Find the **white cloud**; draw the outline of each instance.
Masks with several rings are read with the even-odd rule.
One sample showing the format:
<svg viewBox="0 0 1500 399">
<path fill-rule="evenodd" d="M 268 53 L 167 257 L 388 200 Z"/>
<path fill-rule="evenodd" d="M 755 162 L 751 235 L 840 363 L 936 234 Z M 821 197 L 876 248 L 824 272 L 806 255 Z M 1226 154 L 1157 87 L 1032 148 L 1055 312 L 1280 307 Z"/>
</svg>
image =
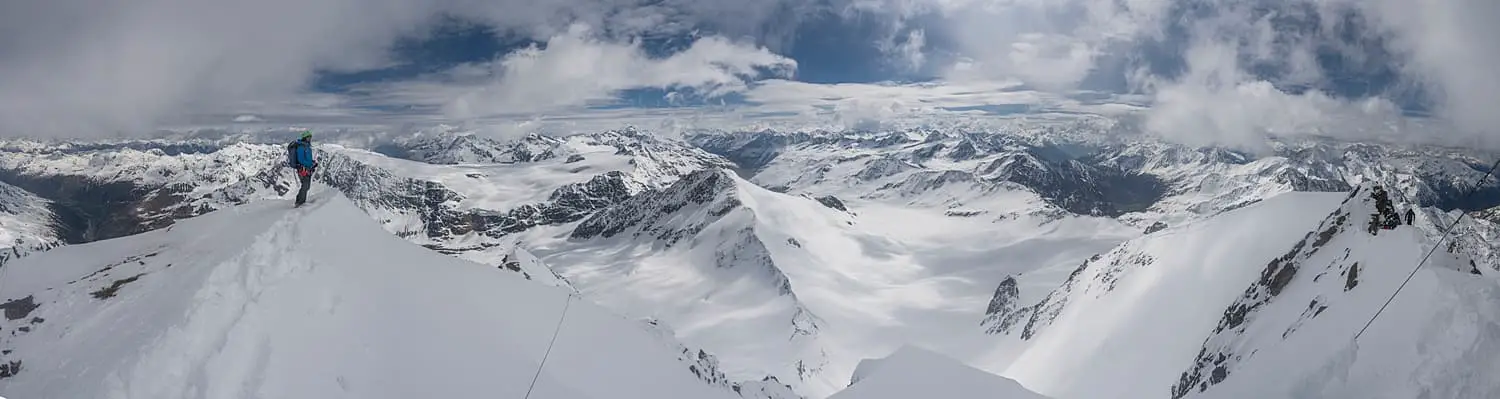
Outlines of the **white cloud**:
<svg viewBox="0 0 1500 399">
<path fill-rule="evenodd" d="M 597 37 L 597 31 L 583 25 L 575 25 L 571 30 L 548 39 L 543 46 L 534 46 L 511 53 L 493 62 L 462 65 L 442 73 L 413 80 L 360 85 L 351 90 L 357 95 L 354 101 L 358 106 L 392 108 L 414 107 L 419 111 L 430 111 L 455 120 L 558 114 L 579 112 L 592 105 L 603 105 L 615 102 L 622 91 L 651 88 L 693 91 L 704 96 L 719 96 L 746 91 L 748 82 L 758 79 L 790 76 L 796 68 L 795 61 L 748 43 L 735 42 L 716 36 L 700 38 L 683 51 L 664 58 L 650 58 L 638 41 L 619 42 Z"/>
<path fill-rule="evenodd" d="M 1325 71 L 1318 58 L 1337 50 L 1347 66 L 1368 67 L 1367 63 L 1394 62 L 1407 84 L 1421 84 L 1441 101 L 1436 113 L 1454 123 L 1471 138 L 1487 137 L 1492 146 L 1500 147 L 1492 126 L 1500 125 L 1500 113 L 1490 110 L 1500 99 L 1500 82 L 1491 71 L 1500 61 L 1500 27 L 1500 2 L 1485 0 L 1437 0 L 1419 4 L 1401 0 L 1310 0 L 1289 2 L 1157 0 L 867 0 L 856 3 L 862 12 L 887 14 L 899 19 L 939 15 L 941 21 L 927 25 L 926 35 L 954 47 L 956 58 L 945 70 L 949 81 L 971 83 L 1014 78 L 1048 91 L 1068 91 L 1096 69 L 1121 59 L 1164 62 L 1147 58 L 1168 55 L 1142 51 L 1143 44 L 1161 39 L 1170 43 L 1160 49 L 1172 50 L 1184 31 L 1194 38 L 1187 72 L 1181 76 L 1157 76 L 1144 69 L 1126 71 L 1131 84 L 1151 95 L 1157 109 L 1148 114 L 1151 130 L 1185 141 L 1202 144 L 1225 143 L 1248 145 L 1270 131 L 1279 134 L 1366 134 L 1373 129 L 1339 128 L 1349 116 L 1387 122 L 1399 113 L 1381 92 L 1365 98 L 1338 98 L 1318 92 L 1291 94 L 1277 87 L 1323 85 L 1349 71 Z M 1258 80 L 1251 71 L 1275 71 L 1275 83 Z M 1382 43 L 1398 56 L 1369 58 Z"/>
<path fill-rule="evenodd" d="M 458 119 L 501 113 L 553 111 L 613 100 L 619 91 L 641 88 L 695 89 L 712 97 L 745 90 L 747 81 L 761 76 L 760 67 L 785 76 L 795 69 L 796 63 L 790 59 L 749 44 L 737 43 L 715 36 L 698 39 L 686 50 L 661 59 L 651 59 L 637 43 L 614 43 L 595 38 L 588 27 L 576 25 L 567 32 L 549 39 L 545 49 L 531 48 L 510 54 L 492 66 L 496 80 L 478 90 L 466 93 L 447 105 L 447 114 Z"/>
<path fill-rule="evenodd" d="M 1500 34 L 1500 4 L 1492 1 L 1440 0 L 1418 4 L 1396 0 L 1373 1 L 1331 0 L 1303 8 L 1290 7 L 1259 18 L 1251 17 L 1251 5 L 1223 6 L 1218 17 L 1198 21 L 1194 28 L 1201 38 L 1188 52 L 1189 74 L 1158 87 L 1151 117 L 1156 130 L 1182 140 L 1203 144 L 1250 144 L 1262 133 L 1293 134 L 1319 134 L 1367 139 L 1391 134 L 1393 125 L 1402 134 L 1443 142 L 1463 142 L 1500 149 L 1500 136 L 1492 130 L 1500 121 L 1492 106 L 1500 99 L 1500 83 L 1489 66 L 1500 65 L 1500 45 L 1487 38 Z M 1299 84 L 1317 83 L 1348 71 L 1324 71 L 1315 61 L 1316 51 L 1338 49 L 1346 64 L 1357 65 L 1370 61 L 1393 62 L 1409 83 L 1422 85 L 1437 97 L 1437 114 L 1459 129 L 1446 129 L 1437 137 L 1400 117 L 1398 107 L 1383 97 L 1334 98 L 1315 92 L 1296 95 L 1280 92 L 1268 83 L 1252 78 L 1248 71 L 1253 64 L 1269 64 L 1285 70 L 1282 83 Z M 1269 24 L 1272 17 L 1303 17 L 1318 27 L 1302 30 Z M 1373 46 L 1385 42 L 1396 56 L 1386 60 L 1364 59 Z M 1300 15 L 1298 10 L 1317 12 L 1316 16 Z M 1351 32 L 1356 35 L 1351 46 L 1347 37 Z"/>
<path fill-rule="evenodd" d="M 300 89 L 315 68 L 350 69 L 383 63 L 384 46 L 402 31 L 398 27 L 416 26 L 427 17 L 426 6 L 398 0 L 270 0 L 251 2 L 220 0 L 186 1 L 164 0 L 97 0 L 85 2 L 7 2 L 0 5 L 0 20 L 6 44 L 0 46 L 0 130 L 8 134 L 88 134 L 149 127 L 168 114 L 212 107 L 230 101 L 271 97 Z"/>
<path fill-rule="evenodd" d="M 539 38 L 567 35 L 568 27 L 579 22 L 601 27 L 614 40 L 625 40 L 644 32 L 682 31 L 702 24 L 731 27 L 757 38 L 757 28 L 781 10 L 782 2 L 698 1 L 668 1 L 645 7 L 632 0 L 565 0 L 540 2 L 527 0 L 123 0 L 0 1 L 0 135 L 86 135 L 145 130 L 176 117 L 219 110 L 244 101 L 278 101 L 305 89 L 317 70 L 352 70 L 387 64 L 388 47 L 398 36 L 423 33 L 442 14 L 464 15 L 492 25 L 499 30 Z M 692 62 L 729 62 L 723 73 L 734 73 L 752 58 L 716 58 L 738 47 L 716 38 L 702 44 L 698 54 L 640 72 L 700 72 Z M 598 56 L 623 54 L 620 48 L 600 45 Z M 684 83 L 707 84 L 720 76 L 685 78 Z M 622 83 L 612 81 L 598 84 L 608 89 Z"/>
<path fill-rule="evenodd" d="M 532 132 L 559 134 L 615 129 L 631 125 L 669 134 L 698 129 L 714 129 L 755 131 L 770 129 L 788 131 L 960 126 L 977 129 L 1008 125 L 1012 121 L 1023 118 L 1049 118 L 1043 115 L 995 114 L 986 109 L 992 107 L 1023 106 L 1037 107 L 1043 112 L 1058 112 L 1053 117 L 1076 113 L 1116 114 L 1141 111 L 1139 107 L 1119 100 L 1098 104 L 1084 104 L 1061 95 L 1020 89 L 1017 81 L 968 83 L 938 82 L 915 84 L 817 84 L 777 79 L 768 79 L 751 84 L 742 92 L 749 104 L 723 106 L 709 105 L 673 108 L 612 108 L 606 109 L 560 108 L 552 112 L 529 113 L 525 112 L 503 113 L 463 120 L 464 128 L 506 138 Z M 436 101 L 455 96 L 454 90 L 465 90 L 466 85 L 446 86 L 429 82 L 421 89 L 411 89 L 418 84 L 402 84 L 401 89 L 420 93 L 395 96 L 386 91 L 372 92 L 380 100 L 373 104 L 390 105 L 424 98 Z M 353 122 L 393 117 L 389 115 L 356 115 Z M 406 122 L 423 116 L 397 116 Z"/>
<path fill-rule="evenodd" d="M 1427 84 L 1442 103 L 1438 111 L 1468 133 L 1485 137 L 1489 145 L 1500 147 L 1500 136 L 1495 128 L 1500 125 L 1500 112 L 1495 112 L 1496 104 L 1500 104 L 1500 76 L 1495 72 L 1500 60 L 1500 9 L 1500 3 L 1492 0 L 1437 0 L 1418 3 L 1395 0 L 1377 0 L 1352 4 L 1365 10 L 1392 35 L 1393 48 L 1409 58 L 1404 70 Z"/>
<path fill-rule="evenodd" d="M 921 29 L 914 29 L 901 36 L 897 31 L 877 43 L 878 48 L 884 53 L 890 56 L 889 62 L 894 64 L 897 69 L 908 73 L 921 71 L 926 63 L 926 56 L 924 52 L 926 44 L 925 31 Z"/>
<path fill-rule="evenodd" d="M 1184 55 L 1187 71 L 1176 79 L 1147 78 L 1145 84 L 1153 89 L 1153 104 L 1145 113 L 1145 130 L 1189 145 L 1226 145 L 1250 151 L 1264 151 L 1269 149 L 1264 138 L 1269 135 L 1283 136 L 1313 134 L 1332 136 L 1346 136 L 1363 131 L 1356 127 L 1393 122 L 1401 116 L 1394 104 L 1379 98 L 1356 100 L 1338 99 L 1316 90 L 1298 94 L 1289 94 L 1247 72 L 1243 62 L 1262 62 L 1276 54 L 1301 53 L 1277 48 L 1278 44 L 1261 33 L 1274 28 L 1260 20 L 1234 25 L 1240 21 L 1222 22 L 1211 26 L 1220 33 L 1229 30 L 1251 33 L 1239 37 L 1247 40 L 1239 42 L 1212 40 L 1220 35 L 1207 35 L 1193 42 Z M 1293 70 L 1292 76 L 1303 76 L 1307 73 Z M 1307 66 L 1295 63 L 1288 64 L 1294 69 Z"/>
<path fill-rule="evenodd" d="M 984 80 L 1006 78 L 1019 78 L 1034 86 L 1052 90 L 1065 90 L 1075 87 L 1096 65 L 1099 57 L 1112 46 L 1159 34 L 1160 17 L 1171 2 L 1162 0 L 1032 0 L 984 1 L 930 0 L 934 5 L 928 8 L 944 16 L 942 24 L 931 27 L 954 42 L 961 56 L 959 61 L 948 70 L 947 77 L 954 80 Z"/>
</svg>

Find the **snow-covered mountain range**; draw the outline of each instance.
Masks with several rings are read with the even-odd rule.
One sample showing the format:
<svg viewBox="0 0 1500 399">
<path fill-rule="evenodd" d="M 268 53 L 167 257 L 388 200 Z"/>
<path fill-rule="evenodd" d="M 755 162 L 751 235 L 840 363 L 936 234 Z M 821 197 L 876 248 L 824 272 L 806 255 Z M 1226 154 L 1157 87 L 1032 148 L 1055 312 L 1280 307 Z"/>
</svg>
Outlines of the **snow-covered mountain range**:
<svg viewBox="0 0 1500 399">
<path fill-rule="evenodd" d="M 533 135 L 503 141 L 449 127 L 373 142 L 339 136 L 338 144 L 318 144 L 317 186 L 332 188 L 387 232 L 430 250 L 518 274 L 521 280 L 561 287 L 620 315 L 651 320 L 648 330 L 674 343 L 666 347 L 701 380 L 767 397 L 828 397 L 847 388 L 866 362 L 914 345 L 1008 378 L 1050 397 L 1169 397 L 1320 392 L 1341 395 L 1364 389 L 1363 379 L 1386 371 L 1427 375 L 1426 371 L 1376 368 L 1373 361 L 1430 361 L 1453 366 L 1496 359 L 1451 357 L 1425 346 L 1395 355 L 1307 352 L 1307 373 L 1350 373 L 1346 380 L 1308 381 L 1296 391 L 1258 391 L 1255 384 L 1275 380 L 1302 345 L 1342 346 L 1390 292 L 1457 216 L 1469 212 L 1422 270 L 1415 309 L 1485 297 L 1500 274 L 1500 230 L 1493 215 L 1500 204 L 1500 186 L 1494 177 L 1473 186 L 1498 154 L 1474 150 L 1301 138 L 1270 140 L 1264 153 L 1182 146 L 1088 124 L 1059 124 L 990 132 L 919 130 L 867 132 L 696 132 L 680 140 L 632 129 L 560 137 Z M 296 184 L 283 165 L 282 135 L 217 134 L 151 140 L 63 143 L 20 141 L 0 143 L 1 193 L 0 232 L 15 237 L 12 258 L 62 245 L 130 239 L 220 210 L 239 209 L 285 196 Z M 1431 331 L 1366 333 L 1398 348 L 1426 339 L 1486 346 L 1500 326 L 1467 324 L 1478 338 L 1435 337 Z M 1500 318 L 1488 305 L 1472 304 L 1422 320 L 1439 324 Z M 1424 385 L 1392 387 L 1446 396 L 1499 391 L 1486 382 L 1450 381 L 1468 389 L 1447 391 Z M 1384 231 L 1380 223 L 1414 210 L 1415 222 Z M 1385 317 L 1416 319 L 1416 313 L 1392 310 Z"/>
<path fill-rule="evenodd" d="M 574 155 L 568 147 L 562 146 L 562 140 L 554 137 L 532 134 L 511 142 L 505 142 L 457 129 L 451 126 L 442 126 L 437 130 L 418 132 L 412 135 L 399 137 L 388 143 L 377 146 L 373 150 L 393 157 L 420 161 L 435 164 L 517 163 L 533 162 Z"/>
</svg>

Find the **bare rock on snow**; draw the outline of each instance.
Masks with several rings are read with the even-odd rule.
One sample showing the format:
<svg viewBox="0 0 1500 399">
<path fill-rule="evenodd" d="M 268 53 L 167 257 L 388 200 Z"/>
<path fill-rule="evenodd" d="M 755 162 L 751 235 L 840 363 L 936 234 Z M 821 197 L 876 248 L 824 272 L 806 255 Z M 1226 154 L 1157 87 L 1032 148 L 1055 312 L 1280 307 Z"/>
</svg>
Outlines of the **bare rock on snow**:
<svg viewBox="0 0 1500 399">
<path fill-rule="evenodd" d="M 8 301 L 0 305 L 0 310 L 3 310 L 4 315 L 7 320 L 16 320 L 26 318 L 34 310 L 41 305 L 35 303 L 33 294 L 25 297 Z"/>
<path fill-rule="evenodd" d="M 828 195 L 815 198 L 817 201 L 830 208 L 835 209 L 841 211 L 848 211 L 848 210 L 842 201 L 838 198 L 832 195 Z"/>
</svg>

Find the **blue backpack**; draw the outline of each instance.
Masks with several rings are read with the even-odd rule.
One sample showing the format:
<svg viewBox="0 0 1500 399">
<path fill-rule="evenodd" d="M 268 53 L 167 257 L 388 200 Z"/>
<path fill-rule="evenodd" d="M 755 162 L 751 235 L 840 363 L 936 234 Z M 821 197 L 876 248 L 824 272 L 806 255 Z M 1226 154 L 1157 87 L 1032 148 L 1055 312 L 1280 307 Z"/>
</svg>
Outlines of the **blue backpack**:
<svg viewBox="0 0 1500 399">
<path fill-rule="evenodd" d="M 287 145 L 287 165 L 290 167 L 295 168 L 299 166 L 296 152 L 298 146 L 302 144 L 301 141 L 293 141 Z"/>
</svg>

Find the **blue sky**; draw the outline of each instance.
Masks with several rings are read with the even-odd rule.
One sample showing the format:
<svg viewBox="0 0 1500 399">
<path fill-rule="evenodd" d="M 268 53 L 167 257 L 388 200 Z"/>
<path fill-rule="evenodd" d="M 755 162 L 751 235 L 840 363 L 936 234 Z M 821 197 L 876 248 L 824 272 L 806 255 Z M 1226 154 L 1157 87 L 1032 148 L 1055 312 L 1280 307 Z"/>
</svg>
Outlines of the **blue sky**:
<svg viewBox="0 0 1500 399">
<path fill-rule="evenodd" d="M 79 4 L 0 3 L 0 132 L 13 135 L 115 134 L 182 122 L 250 124 L 450 124 L 500 126 L 512 132 L 547 127 L 588 129 L 616 124 L 757 128 L 770 125 L 845 128 L 1043 113 L 1136 115 L 1143 130 L 1195 142 L 1253 141 L 1257 135 L 1317 132 L 1354 120 L 1379 126 L 1417 116 L 1431 116 L 1477 136 L 1500 121 L 1487 105 L 1500 100 L 1500 85 L 1488 66 L 1500 64 L 1500 44 L 1488 39 L 1500 34 L 1500 6 L 1489 0 L 1435 0 L 1418 7 L 1405 0 L 812 0 L 553 0 L 267 0 L 250 4 L 229 0 L 201 0 L 188 7 L 170 0 L 80 0 Z"/>
<path fill-rule="evenodd" d="M 961 46 L 932 27 L 950 23 L 939 15 L 917 14 L 897 21 L 875 13 L 842 13 L 824 10 L 800 17 L 785 35 L 757 42 L 796 62 L 795 73 L 785 79 L 812 84 L 902 84 L 942 80 L 944 68 L 963 56 Z M 1292 95 L 1315 91 L 1343 100 L 1383 98 L 1408 115 L 1425 114 L 1433 104 L 1422 88 L 1403 79 L 1399 64 L 1380 35 L 1372 34 L 1363 17 L 1351 10 L 1318 11 L 1306 3 L 1286 3 L 1279 6 L 1255 6 L 1245 12 L 1248 19 L 1268 19 L 1271 29 L 1306 37 L 1326 36 L 1308 47 L 1318 77 L 1310 79 L 1299 77 L 1295 67 L 1276 59 L 1244 61 L 1243 71 L 1252 79 L 1266 81 L 1279 90 Z M 419 33 L 398 38 L 391 47 L 391 66 L 351 72 L 317 72 L 312 89 L 324 93 L 357 95 L 348 88 L 360 85 L 414 80 L 466 64 L 486 64 L 533 45 L 545 50 L 547 41 L 498 30 L 482 22 L 448 16 Z M 1161 36 L 1114 44 L 1095 56 L 1086 74 L 1078 78 L 1073 90 L 1115 94 L 1140 94 L 1148 91 L 1131 82 L 1131 74 L 1141 69 L 1160 79 L 1177 79 L 1188 70 L 1185 52 L 1198 37 L 1217 33 L 1192 29 L 1193 23 L 1163 23 Z M 588 105 L 589 109 L 697 107 L 709 104 L 743 104 L 746 97 L 737 92 L 709 97 L 692 88 L 641 87 L 613 91 L 613 101 Z M 715 33 L 711 25 L 689 32 L 670 32 L 639 36 L 641 50 L 651 58 L 668 58 L 689 48 L 696 39 Z M 1194 21 L 1218 17 L 1223 11 L 1200 2 L 1179 2 L 1165 9 L 1168 21 Z M 905 44 L 913 31 L 931 32 L 922 39 L 922 63 L 911 66 L 882 46 Z M 1022 104 L 972 104 L 940 109 L 1007 115 L 1039 107 Z M 1319 21 L 1324 18 L 1342 21 L 1334 25 Z"/>
<path fill-rule="evenodd" d="M 852 16 L 823 12 L 799 22 L 787 42 L 777 44 L 779 53 L 797 62 L 794 81 L 820 84 L 897 82 L 925 82 L 940 78 L 937 66 L 952 59 L 956 50 L 953 44 L 943 42 L 941 36 L 929 36 L 923 46 L 922 55 L 934 59 L 916 68 L 902 67 L 879 47 L 879 38 L 893 30 L 889 21 L 876 17 Z M 1396 64 L 1379 37 L 1371 38 L 1355 17 L 1343 16 L 1355 22 L 1333 29 L 1305 20 L 1313 16 L 1281 16 L 1273 17 L 1274 29 L 1316 34 L 1323 30 L 1338 29 L 1337 42 L 1314 46 L 1315 61 L 1325 76 L 1310 82 L 1290 81 L 1288 67 L 1274 63 L 1255 63 L 1246 69 L 1253 77 L 1276 83 L 1280 89 L 1292 93 L 1319 90 L 1341 98 L 1384 96 L 1413 111 L 1425 110 L 1431 103 L 1419 89 L 1403 87 Z M 393 66 L 353 72 L 319 72 L 312 88 L 323 92 L 344 93 L 349 85 L 420 78 L 424 74 L 440 72 L 465 63 L 485 63 L 532 45 L 545 48 L 547 42 L 503 33 L 481 23 L 450 17 L 420 34 L 401 37 L 392 44 Z M 1145 68 L 1158 77 L 1171 78 L 1181 75 L 1187 68 L 1182 54 L 1196 35 L 1181 24 L 1167 24 L 1165 36 L 1133 43 L 1101 56 L 1087 75 L 1079 81 L 1078 89 L 1115 93 L 1133 92 L 1126 75 L 1134 68 Z M 696 37 L 693 33 L 676 33 L 643 38 L 642 50 L 654 57 L 665 58 L 687 49 Z M 668 90 L 652 88 L 621 91 L 621 106 L 661 107 L 674 105 L 663 99 Z M 1208 13 L 1188 4 L 1170 9 L 1170 19 L 1190 20 Z M 914 19 L 909 27 L 895 28 L 897 36 L 923 28 L 923 24 L 944 24 L 942 18 Z M 1354 49 L 1351 54 L 1340 53 L 1342 44 Z M 1277 10 L 1257 10 L 1255 16 L 1264 16 Z"/>
<path fill-rule="evenodd" d="M 797 25 L 788 43 L 779 44 L 780 53 L 797 62 L 794 81 L 823 84 L 931 81 L 938 76 L 931 70 L 904 68 L 893 64 L 888 55 L 882 52 L 875 39 L 890 29 L 885 21 L 875 18 L 852 18 L 829 13 L 821 13 Z M 529 46 L 546 47 L 546 42 L 503 33 L 479 23 L 450 17 L 425 33 L 399 38 L 392 47 L 393 65 L 370 70 L 347 72 L 319 72 L 313 85 L 314 90 L 330 93 L 346 93 L 349 86 L 363 83 L 388 82 L 420 78 L 424 74 L 437 73 L 467 63 L 486 63 Z M 693 101 L 675 103 L 664 99 L 669 90 L 660 88 L 627 89 L 618 93 L 620 104 L 605 107 L 661 107 L 698 105 L 707 102 L 735 102 L 743 99 L 733 95 L 713 98 L 693 98 Z M 687 49 L 696 38 L 693 33 L 675 33 L 642 38 L 642 50 L 654 58 L 665 58 Z M 928 53 L 939 53 L 943 51 L 941 46 L 928 42 Z"/>
</svg>

